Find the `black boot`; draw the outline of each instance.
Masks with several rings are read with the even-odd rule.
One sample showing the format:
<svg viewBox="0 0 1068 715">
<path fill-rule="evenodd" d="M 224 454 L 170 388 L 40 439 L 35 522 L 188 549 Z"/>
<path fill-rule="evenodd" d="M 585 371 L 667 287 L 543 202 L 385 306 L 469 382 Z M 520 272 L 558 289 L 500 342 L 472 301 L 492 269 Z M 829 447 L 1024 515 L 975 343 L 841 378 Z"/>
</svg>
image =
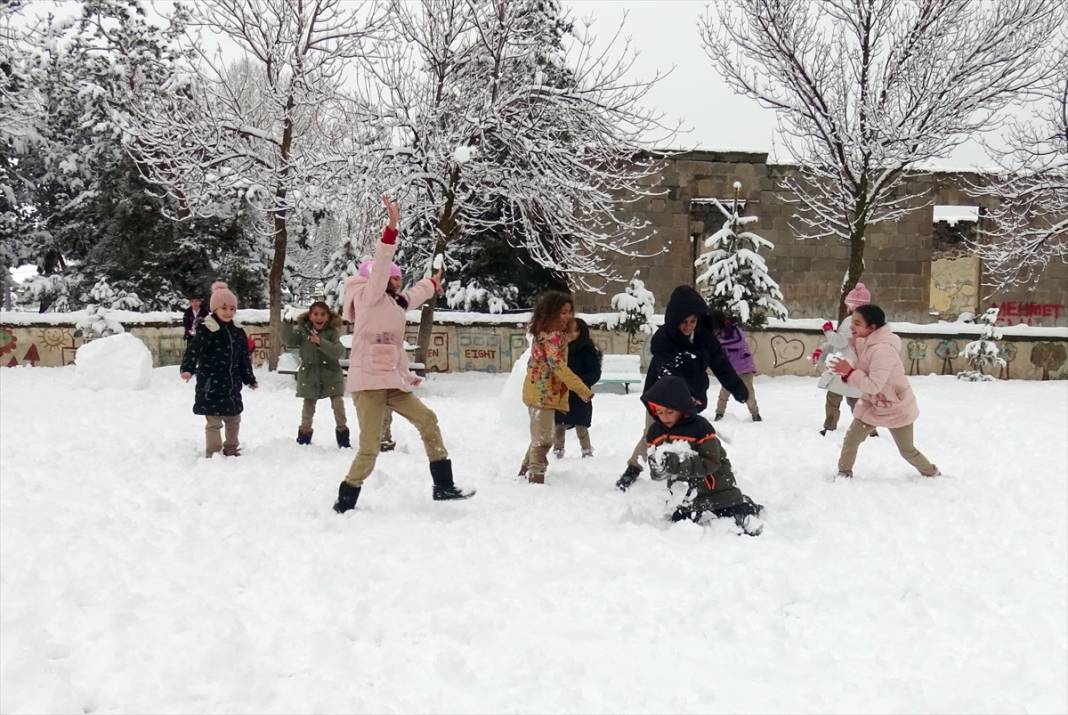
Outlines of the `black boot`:
<svg viewBox="0 0 1068 715">
<path fill-rule="evenodd" d="M 313 430 L 309 430 L 305 432 L 299 429 L 298 430 L 296 440 L 297 444 L 302 445 L 310 445 L 312 440 Z"/>
<path fill-rule="evenodd" d="M 350 432 L 348 428 L 344 428 L 342 429 L 338 429 L 335 431 L 338 448 L 351 448 L 350 436 Z"/>
<path fill-rule="evenodd" d="M 432 462 L 429 465 L 434 485 L 433 490 L 433 500 L 447 500 L 466 499 L 476 494 L 475 490 L 465 491 L 455 487 L 453 480 L 451 460 L 445 459 Z"/>
<path fill-rule="evenodd" d="M 339 487 L 338 496 L 333 508 L 335 512 L 341 514 L 354 509 L 362 488 L 363 487 L 354 487 L 343 481 Z"/>
<path fill-rule="evenodd" d="M 638 478 L 642 470 L 642 467 L 637 465 L 628 465 L 623 474 L 616 483 L 616 487 L 622 491 L 626 491 Z"/>
</svg>

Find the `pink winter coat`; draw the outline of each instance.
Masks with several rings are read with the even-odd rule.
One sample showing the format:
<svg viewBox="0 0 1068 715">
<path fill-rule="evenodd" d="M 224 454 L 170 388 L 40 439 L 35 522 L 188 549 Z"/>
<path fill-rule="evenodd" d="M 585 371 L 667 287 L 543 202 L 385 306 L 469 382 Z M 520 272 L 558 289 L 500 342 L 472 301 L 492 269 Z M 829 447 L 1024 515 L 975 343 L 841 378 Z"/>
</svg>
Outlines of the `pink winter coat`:
<svg viewBox="0 0 1068 715">
<path fill-rule="evenodd" d="M 900 355 L 901 339 L 893 333 L 887 324 L 872 332 L 867 338 L 849 338 L 849 345 L 856 351 L 857 359 L 854 368 L 846 380 L 847 384 L 860 389 L 862 393 L 853 411 L 854 417 L 870 425 L 894 428 L 906 426 L 915 422 L 919 414 L 917 402 L 906 375 Z"/>
<path fill-rule="evenodd" d="M 386 290 L 390 271 L 390 264 L 396 249 L 396 230 L 387 227 L 374 255 L 370 277 L 354 276 L 346 279 L 343 304 L 343 317 L 353 325 L 353 332 L 346 388 L 349 392 L 380 389 L 399 389 L 409 392 L 421 379 L 409 370 L 409 360 L 403 347 L 406 311 Z M 416 308 L 434 295 L 437 286 L 427 277 L 400 294 L 408 303 L 408 310 Z"/>
</svg>

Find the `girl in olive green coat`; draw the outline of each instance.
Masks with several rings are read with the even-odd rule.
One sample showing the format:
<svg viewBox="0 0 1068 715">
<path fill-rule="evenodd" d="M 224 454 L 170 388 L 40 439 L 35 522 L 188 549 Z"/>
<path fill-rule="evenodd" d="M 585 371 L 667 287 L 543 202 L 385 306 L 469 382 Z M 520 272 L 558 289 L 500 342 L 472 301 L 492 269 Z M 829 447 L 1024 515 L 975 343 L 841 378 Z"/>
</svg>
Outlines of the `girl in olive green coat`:
<svg viewBox="0 0 1068 715">
<path fill-rule="evenodd" d="M 303 408 L 296 440 L 298 444 L 306 445 L 311 443 L 313 431 L 313 420 L 317 401 L 326 398 L 330 399 L 335 418 L 337 443 L 339 448 L 351 448 L 344 406 L 344 376 L 340 363 L 345 348 L 341 345 L 342 319 L 323 302 L 314 302 L 306 313 L 299 317 L 295 325 L 283 325 L 283 336 L 288 346 L 298 348 L 301 363 L 297 376 L 297 397 L 303 398 Z"/>
</svg>

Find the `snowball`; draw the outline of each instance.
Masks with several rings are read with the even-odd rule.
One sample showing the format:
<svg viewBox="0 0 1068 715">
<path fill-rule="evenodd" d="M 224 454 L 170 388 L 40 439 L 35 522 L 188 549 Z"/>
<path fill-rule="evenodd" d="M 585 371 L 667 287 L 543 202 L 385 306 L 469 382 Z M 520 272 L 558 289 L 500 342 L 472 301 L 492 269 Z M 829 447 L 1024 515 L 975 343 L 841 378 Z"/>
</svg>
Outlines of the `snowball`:
<svg viewBox="0 0 1068 715">
<path fill-rule="evenodd" d="M 151 353 L 142 341 L 127 332 L 115 335 L 97 339 L 83 345 L 78 349 L 75 357 L 76 375 L 79 382 L 90 389 L 103 389 L 107 388 L 141 390 L 150 386 L 153 366 Z"/>
<path fill-rule="evenodd" d="M 456 147 L 453 154 L 453 159 L 456 163 L 461 164 L 465 163 L 477 154 L 477 147 L 465 145 L 461 145 Z"/>
<path fill-rule="evenodd" d="M 434 256 L 433 262 L 433 269 L 436 271 L 442 269 L 444 264 L 444 253 L 439 253 Z"/>
</svg>

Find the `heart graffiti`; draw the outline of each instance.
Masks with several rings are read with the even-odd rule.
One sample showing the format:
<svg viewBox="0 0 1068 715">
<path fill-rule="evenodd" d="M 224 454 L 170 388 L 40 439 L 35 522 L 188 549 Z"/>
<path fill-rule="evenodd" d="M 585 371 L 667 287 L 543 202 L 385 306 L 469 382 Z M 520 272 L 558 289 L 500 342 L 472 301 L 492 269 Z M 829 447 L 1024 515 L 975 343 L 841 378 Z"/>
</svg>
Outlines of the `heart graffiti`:
<svg viewBox="0 0 1068 715">
<path fill-rule="evenodd" d="M 802 357 L 805 351 L 804 343 L 798 339 L 787 339 L 780 335 L 776 335 L 771 338 L 770 342 L 774 358 L 774 367 L 778 367 L 798 360 Z"/>
</svg>

